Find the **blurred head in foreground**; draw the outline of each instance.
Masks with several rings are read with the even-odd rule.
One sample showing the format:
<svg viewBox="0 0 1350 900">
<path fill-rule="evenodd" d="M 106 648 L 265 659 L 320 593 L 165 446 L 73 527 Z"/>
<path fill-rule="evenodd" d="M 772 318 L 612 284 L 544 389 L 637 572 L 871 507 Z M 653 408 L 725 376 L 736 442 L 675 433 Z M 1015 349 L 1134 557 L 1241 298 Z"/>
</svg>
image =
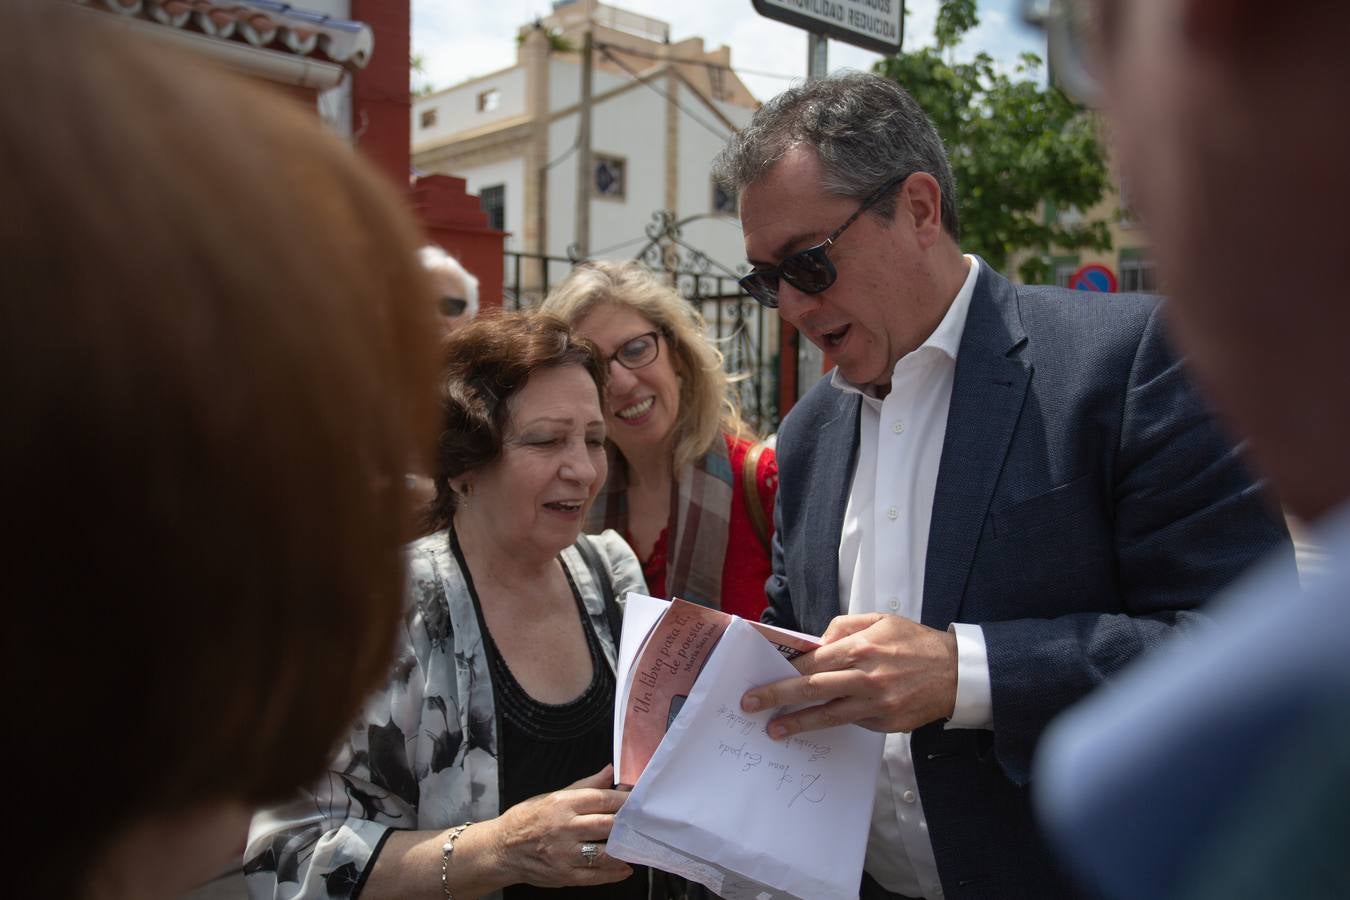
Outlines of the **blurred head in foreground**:
<svg viewBox="0 0 1350 900">
<path fill-rule="evenodd" d="M 1344 346 L 1350 310 L 1343 297 L 1350 274 L 1346 219 L 1350 198 L 1350 120 L 1341 112 L 1349 69 L 1350 3 L 1320 0 L 1278 10 L 1253 0 L 1214 3 L 1195 0 L 1112 2 L 1073 2 L 1079 52 L 1096 84 L 1134 201 L 1153 240 L 1166 289 L 1174 298 L 1166 313 L 1196 373 L 1239 435 L 1250 440 L 1251 455 L 1289 509 L 1313 521 L 1350 496 L 1350 466 L 1344 465 L 1350 373 Z"/>
<path fill-rule="evenodd" d="M 208 876 L 238 847 L 250 808 L 276 798 L 321 772 L 334 742 L 366 693 L 385 678 L 401 608 L 401 540 L 410 514 L 402 472 L 425 454 L 435 419 L 434 292 L 416 257 L 417 237 L 392 191 L 303 109 L 101 23 L 95 14 L 61 4 L 16 0 L 0 8 L 0 395 L 6 418 L 0 445 L 0 501 L 10 525 L 0 560 L 8 604 L 2 654 L 13 719 L 5 749 L 11 807 L 22 820 L 4 892 L 14 896 L 169 896 Z"/>
</svg>

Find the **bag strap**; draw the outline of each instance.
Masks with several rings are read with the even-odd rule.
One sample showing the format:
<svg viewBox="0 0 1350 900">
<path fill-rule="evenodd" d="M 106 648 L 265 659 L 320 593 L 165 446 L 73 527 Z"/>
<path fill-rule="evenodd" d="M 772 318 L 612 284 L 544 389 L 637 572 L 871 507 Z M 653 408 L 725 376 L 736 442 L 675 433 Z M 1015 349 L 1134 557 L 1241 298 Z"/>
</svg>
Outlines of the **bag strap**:
<svg viewBox="0 0 1350 900">
<path fill-rule="evenodd" d="M 759 490 L 758 463 L 766 447 L 766 443 L 758 442 L 749 449 L 743 459 L 741 470 L 743 492 L 751 523 L 756 535 L 767 554 L 771 555 L 769 524 L 763 509 L 763 500 Z"/>
<path fill-rule="evenodd" d="M 611 636 L 617 648 L 621 634 L 621 620 L 612 580 L 607 566 L 601 558 L 590 536 L 580 533 L 576 546 L 600 588 Z"/>
</svg>

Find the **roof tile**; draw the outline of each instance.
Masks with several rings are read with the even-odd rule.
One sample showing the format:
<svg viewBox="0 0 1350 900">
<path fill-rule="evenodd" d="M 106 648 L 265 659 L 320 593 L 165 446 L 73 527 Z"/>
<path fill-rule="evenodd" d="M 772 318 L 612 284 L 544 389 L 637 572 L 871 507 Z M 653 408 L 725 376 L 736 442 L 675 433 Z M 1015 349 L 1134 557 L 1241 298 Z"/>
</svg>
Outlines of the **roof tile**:
<svg viewBox="0 0 1350 900">
<path fill-rule="evenodd" d="M 351 69 L 365 68 L 373 50 L 373 34 L 369 26 L 361 22 L 341 19 L 271 0 L 133 0 L 73 0 L 83 5 L 105 9 L 116 14 L 144 19 L 169 28 L 200 33 L 215 39 L 245 43 L 257 48 L 330 61 Z"/>
</svg>

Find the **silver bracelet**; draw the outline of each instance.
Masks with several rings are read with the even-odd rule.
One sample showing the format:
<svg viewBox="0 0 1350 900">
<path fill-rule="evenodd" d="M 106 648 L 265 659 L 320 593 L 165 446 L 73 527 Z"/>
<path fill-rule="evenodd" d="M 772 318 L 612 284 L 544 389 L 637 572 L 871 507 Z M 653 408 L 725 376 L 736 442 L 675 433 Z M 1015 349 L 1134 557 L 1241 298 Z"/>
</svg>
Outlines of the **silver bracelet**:
<svg viewBox="0 0 1350 900">
<path fill-rule="evenodd" d="M 446 838 L 442 846 L 441 873 L 441 879 L 445 900 L 454 900 L 448 882 L 448 867 L 455 842 L 466 829 L 473 823 L 467 822 L 461 825 L 450 828 L 446 835 Z"/>
</svg>

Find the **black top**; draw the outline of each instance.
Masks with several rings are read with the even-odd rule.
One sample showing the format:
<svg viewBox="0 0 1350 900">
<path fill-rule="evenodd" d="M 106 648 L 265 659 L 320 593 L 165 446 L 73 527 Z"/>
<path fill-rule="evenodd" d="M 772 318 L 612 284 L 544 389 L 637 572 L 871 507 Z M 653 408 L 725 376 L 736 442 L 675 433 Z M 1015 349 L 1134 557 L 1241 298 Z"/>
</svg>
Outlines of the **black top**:
<svg viewBox="0 0 1350 900">
<path fill-rule="evenodd" d="M 566 566 L 559 561 L 570 587 L 582 625 L 593 673 L 590 683 L 577 698 L 562 704 L 543 703 L 530 696 L 521 686 L 502 657 L 483 618 L 481 604 L 453 529 L 450 543 L 460 565 L 480 623 L 499 720 L 499 789 L 501 810 L 505 810 L 528 798 L 560 789 L 597 772 L 612 760 L 613 713 L 616 678 L 606 661 L 583 602 Z M 547 889 L 524 884 L 513 885 L 504 890 L 505 900 L 521 900 L 538 897 L 554 900 L 571 897 L 602 898 L 609 900 L 645 900 L 648 894 L 646 870 L 635 866 L 635 874 L 621 883 L 600 886 Z M 578 863 L 582 861 L 578 844 Z"/>
</svg>

